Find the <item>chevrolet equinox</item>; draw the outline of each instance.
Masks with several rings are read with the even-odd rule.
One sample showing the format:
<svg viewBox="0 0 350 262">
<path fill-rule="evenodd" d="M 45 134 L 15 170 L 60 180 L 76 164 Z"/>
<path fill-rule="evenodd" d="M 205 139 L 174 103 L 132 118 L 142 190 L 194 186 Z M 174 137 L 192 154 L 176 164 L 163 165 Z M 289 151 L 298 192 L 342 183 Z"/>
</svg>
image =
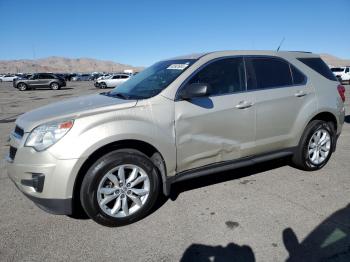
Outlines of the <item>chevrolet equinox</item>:
<svg viewBox="0 0 350 262">
<path fill-rule="evenodd" d="M 174 58 L 156 63 L 109 92 L 70 99 L 48 105 L 24 114 L 17 119 L 15 128 L 10 137 L 10 147 L 7 162 L 8 174 L 18 188 L 41 208 L 51 213 L 72 215 L 81 210 L 98 223 L 107 226 L 122 226 L 139 220 L 150 212 L 160 194 L 169 195 L 171 185 L 178 181 L 288 156 L 295 167 L 309 171 L 317 170 L 325 166 L 334 151 L 343 125 L 345 112 L 344 107 L 345 91 L 331 71 L 318 55 L 305 52 L 243 51 L 222 51 Z"/>
</svg>

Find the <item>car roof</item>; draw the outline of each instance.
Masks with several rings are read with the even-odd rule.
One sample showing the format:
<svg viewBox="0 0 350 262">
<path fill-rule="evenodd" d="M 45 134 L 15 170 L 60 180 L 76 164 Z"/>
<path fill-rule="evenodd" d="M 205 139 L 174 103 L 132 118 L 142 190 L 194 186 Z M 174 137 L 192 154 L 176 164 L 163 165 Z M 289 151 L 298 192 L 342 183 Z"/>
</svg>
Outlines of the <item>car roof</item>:
<svg viewBox="0 0 350 262">
<path fill-rule="evenodd" d="M 303 57 L 307 58 L 307 57 L 311 58 L 320 57 L 316 54 L 314 54 L 310 52 L 302 51 L 283 51 L 261 50 L 227 50 L 225 51 L 217 51 L 202 53 L 196 53 L 187 55 L 179 56 L 168 59 L 167 60 L 193 59 L 199 59 L 203 57 L 211 55 L 214 56 L 228 56 L 233 55 L 231 56 L 244 55 L 263 55 L 274 56 L 290 58 Z"/>
</svg>

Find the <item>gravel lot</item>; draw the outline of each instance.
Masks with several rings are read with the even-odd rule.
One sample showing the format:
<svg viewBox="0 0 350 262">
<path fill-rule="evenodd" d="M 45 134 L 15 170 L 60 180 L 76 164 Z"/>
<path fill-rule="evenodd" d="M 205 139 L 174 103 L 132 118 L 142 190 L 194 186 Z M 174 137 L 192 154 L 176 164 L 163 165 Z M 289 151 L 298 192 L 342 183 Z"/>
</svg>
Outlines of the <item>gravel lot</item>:
<svg viewBox="0 0 350 262">
<path fill-rule="evenodd" d="M 272 161 L 261 165 L 218 174 L 177 184 L 173 189 L 171 198 L 159 204 L 159 208 L 146 218 L 134 224 L 119 228 L 105 228 L 88 219 L 78 220 L 63 216 L 50 215 L 42 211 L 18 191 L 8 177 L 3 159 L 0 168 L 0 261 L 180 261 L 284 261 L 288 259 L 292 261 L 350 261 L 350 117 L 348 113 L 338 145 L 337 150 L 326 167 L 319 171 L 308 173 L 290 167 L 285 160 Z M 16 117 L 22 113 L 46 104 L 74 96 L 102 92 L 94 88 L 92 82 L 68 83 L 67 88 L 57 91 L 43 90 L 19 92 L 8 83 L 0 83 L 0 156 L 5 156 L 8 150 L 7 137 L 13 128 Z M 350 112 L 350 86 L 346 86 L 347 90 L 347 112 Z"/>
</svg>

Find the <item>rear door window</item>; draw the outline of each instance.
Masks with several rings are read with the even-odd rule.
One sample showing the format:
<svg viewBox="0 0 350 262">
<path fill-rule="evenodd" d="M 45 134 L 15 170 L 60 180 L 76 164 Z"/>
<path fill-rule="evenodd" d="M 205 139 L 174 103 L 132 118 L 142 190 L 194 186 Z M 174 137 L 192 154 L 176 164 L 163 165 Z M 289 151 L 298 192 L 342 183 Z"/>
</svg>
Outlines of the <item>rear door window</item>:
<svg viewBox="0 0 350 262">
<path fill-rule="evenodd" d="M 334 74 L 333 73 L 324 61 L 320 58 L 298 58 L 299 62 L 300 61 L 312 69 L 317 72 L 324 77 L 330 80 L 334 81 L 338 81 Z"/>
<path fill-rule="evenodd" d="M 246 62 L 247 74 L 248 78 L 247 84 L 248 90 L 256 90 L 274 88 L 289 86 L 293 85 L 293 81 L 290 68 L 289 63 L 281 59 L 272 57 L 249 57 L 245 58 Z"/>
</svg>

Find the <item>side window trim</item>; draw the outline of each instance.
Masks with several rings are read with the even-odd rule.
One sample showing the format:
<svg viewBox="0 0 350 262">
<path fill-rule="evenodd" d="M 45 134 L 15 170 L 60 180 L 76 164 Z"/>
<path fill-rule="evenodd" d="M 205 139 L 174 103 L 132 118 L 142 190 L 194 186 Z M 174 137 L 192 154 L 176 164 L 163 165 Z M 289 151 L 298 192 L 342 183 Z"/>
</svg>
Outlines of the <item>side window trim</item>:
<svg viewBox="0 0 350 262">
<path fill-rule="evenodd" d="M 207 66 L 215 62 L 226 59 L 235 58 L 242 58 L 244 67 L 245 75 L 245 90 L 243 91 L 230 93 L 213 95 L 209 97 L 213 97 L 220 96 L 229 95 L 247 92 L 247 86 L 246 69 L 245 65 L 244 56 L 242 55 L 236 55 L 234 56 L 226 56 L 215 58 L 211 60 L 208 61 L 199 67 L 186 78 L 177 90 L 174 101 L 182 101 L 182 100 L 179 96 L 179 95 L 181 91 L 194 76 Z"/>
</svg>

